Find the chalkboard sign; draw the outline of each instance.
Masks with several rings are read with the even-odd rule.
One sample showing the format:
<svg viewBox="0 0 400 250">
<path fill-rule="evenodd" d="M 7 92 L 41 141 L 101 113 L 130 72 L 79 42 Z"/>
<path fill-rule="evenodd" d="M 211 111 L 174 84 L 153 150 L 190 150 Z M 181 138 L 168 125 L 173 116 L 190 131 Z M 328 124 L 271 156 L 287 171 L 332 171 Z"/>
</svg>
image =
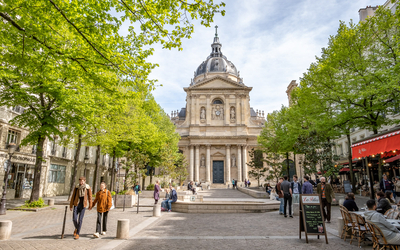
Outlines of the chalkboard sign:
<svg viewBox="0 0 400 250">
<path fill-rule="evenodd" d="M 343 182 L 345 193 L 347 193 L 352 192 L 351 187 L 351 186 L 350 182 L 346 180 L 346 181 Z"/>
<path fill-rule="evenodd" d="M 319 195 L 301 195 L 300 200 L 300 228 L 299 237 L 301 240 L 301 232 L 305 231 L 306 241 L 308 244 L 308 235 L 317 235 L 319 239 L 319 235 L 325 235 L 326 245 L 328 242 L 325 225 L 322 213 L 322 207 Z"/>
</svg>

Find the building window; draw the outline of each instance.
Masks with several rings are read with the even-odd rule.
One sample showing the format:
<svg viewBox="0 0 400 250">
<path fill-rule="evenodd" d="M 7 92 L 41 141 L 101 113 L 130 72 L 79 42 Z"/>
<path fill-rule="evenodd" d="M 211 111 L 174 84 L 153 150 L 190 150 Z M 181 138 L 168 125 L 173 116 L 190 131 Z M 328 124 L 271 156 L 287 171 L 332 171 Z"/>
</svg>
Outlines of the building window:
<svg viewBox="0 0 400 250">
<path fill-rule="evenodd" d="M 23 113 L 25 109 L 23 107 L 16 105 L 18 106 L 16 106 L 11 109 L 15 112 L 22 114 Z"/>
<path fill-rule="evenodd" d="M 213 102 L 213 104 L 223 104 L 222 100 L 218 99 L 215 99 Z"/>
<path fill-rule="evenodd" d="M 63 158 L 67 158 L 67 148 L 65 147 L 63 147 L 62 156 Z"/>
<path fill-rule="evenodd" d="M 66 167 L 64 166 L 52 164 L 50 165 L 48 181 L 50 183 L 65 183 L 65 175 Z"/>
<path fill-rule="evenodd" d="M 33 145 L 32 150 L 32 154 L 36 154 L 37 152 L 37 145 Z"/>
<path fill-rule="evenodd" d="M 6 144 L 9 145 L 7 144 L 13 143 L 17 144 L 19 136 L 19 132 L 13 130 L 9 130 L 8 133 L 7 140 Z"/>
</svg>

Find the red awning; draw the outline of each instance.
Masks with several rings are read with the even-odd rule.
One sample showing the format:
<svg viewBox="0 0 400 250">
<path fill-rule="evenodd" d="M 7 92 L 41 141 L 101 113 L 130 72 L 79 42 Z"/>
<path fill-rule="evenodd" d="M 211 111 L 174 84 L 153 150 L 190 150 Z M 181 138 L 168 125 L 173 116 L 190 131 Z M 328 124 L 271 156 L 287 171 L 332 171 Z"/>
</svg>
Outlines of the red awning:
<svg viewBox="0 0 400 250">
<path fill-rule="evenodd" d="M 338 171 L 340 172 L 348 172 L 351 170 L 348 168 L 343 168 Z M 353 169 L 353 172 L 357 172 L 360 170 L 358 169 Z"/>
<path fill-rule="evenodd" d="M 377 137 L 360 142 L 351 146 L 352 148 L 352 152 L 353 158 L 366 157 L 372 155 L 380 154 L 380 153 L 389 151 L 398 150 L 400 149 L 400 130 L 393 132 Z"/>
<path fill-rule="evenodd" d="M 399 155 L 392 157 L 385 160 L 386 163 L 389 163 L 394 161 L 400 159 L 400 155 Z"/>
</svg>

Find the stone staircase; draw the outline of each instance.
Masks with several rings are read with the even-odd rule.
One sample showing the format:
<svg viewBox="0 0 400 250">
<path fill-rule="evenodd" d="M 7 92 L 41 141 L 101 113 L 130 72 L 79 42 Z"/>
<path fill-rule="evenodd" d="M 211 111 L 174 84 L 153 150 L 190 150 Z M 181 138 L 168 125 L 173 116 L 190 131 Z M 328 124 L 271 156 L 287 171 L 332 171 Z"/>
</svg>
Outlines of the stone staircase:
<svg viewBox="0 0 400 250">
<path fill-rule="evenodd" d="M 227 189 L 227 184 L 214 184 L 214 183 L 210 185 L 211 189 Z M 232 184 L 231 187 L 232 189 Z"/>
</svg>

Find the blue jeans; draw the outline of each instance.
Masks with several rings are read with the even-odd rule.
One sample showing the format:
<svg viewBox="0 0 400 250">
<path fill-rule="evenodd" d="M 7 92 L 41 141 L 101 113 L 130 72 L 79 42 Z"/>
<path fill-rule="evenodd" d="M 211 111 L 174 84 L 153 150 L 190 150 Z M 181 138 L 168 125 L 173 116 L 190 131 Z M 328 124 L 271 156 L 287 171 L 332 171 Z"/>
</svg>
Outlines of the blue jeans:
<svg viewBox="0 0 400 250">
<path fill-rule="evenodd" d="M 279 213 L 282 213 L 283 215 L 284 211 L 284 198 L 279 198 L 280 204 Z"/>
<path fill-rule="evenodd" d="M 164 207 L 162 208 L 167 209 L 167 204 L 168 200 L 165 200 L 161 202 L 161 207 Z"/>
<path fill-rule="evenodd" d="M 73 211 L 73 222 L 78 235 L 80 234 L 81 227 L 82 225 L 83 219 L 85 212 L 85 208 L 82 203 L 79 203 L 78 206 L 74 206 Z M 78 213 L 79 215 L 79 220 L 78 217 Z"/>
<path fill-rule="evenodd" d="M 170 199 L 168 200 L 167 200 L 166 204 L 167 202 L 167 210 L 171 210 L 171 206 L 172 208 L 171 203 L 172 203 L 174 202 Z"/>
</svg>

